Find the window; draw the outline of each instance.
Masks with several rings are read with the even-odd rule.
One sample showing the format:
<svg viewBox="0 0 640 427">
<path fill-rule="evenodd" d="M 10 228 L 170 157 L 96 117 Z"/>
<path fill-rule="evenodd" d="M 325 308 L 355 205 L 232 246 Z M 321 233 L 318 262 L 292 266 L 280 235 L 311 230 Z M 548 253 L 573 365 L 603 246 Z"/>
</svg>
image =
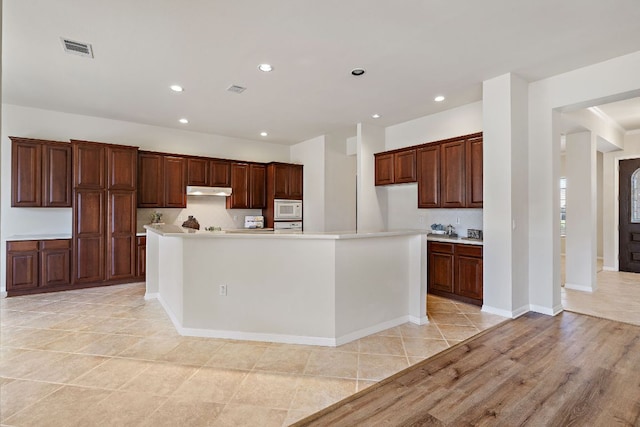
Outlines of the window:
<svg viewBox="0 0 640 427">
<path fill-rule="evenodd" d="M 637 169 L 631 176 L 631 223 L 640 223 L 640 169 Z"/>
<path fill-rule="evenodd" d="M 561 176 L 560 181 L 560 236 L 566 236 L 566 178 Z"/>
</svg>

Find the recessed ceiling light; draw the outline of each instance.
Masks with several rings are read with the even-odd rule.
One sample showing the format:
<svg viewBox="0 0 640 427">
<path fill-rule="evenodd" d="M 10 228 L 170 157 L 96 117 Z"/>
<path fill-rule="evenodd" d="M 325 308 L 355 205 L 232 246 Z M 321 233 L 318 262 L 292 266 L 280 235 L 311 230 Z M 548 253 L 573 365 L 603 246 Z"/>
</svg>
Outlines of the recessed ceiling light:
<svg viewBox="0 0 640 427">
<path fill-rule="evenodd" d="M 268 136 L 268 133 L 264 131 L 259 134 L 264 137 Z"/>
<path fill-rule="evenodd" d="M 258 67 L 259 70 L 265 72 L 269 72 L 273 70 L 273 68 L 270 64 L 264 63 L 262 65 L 261 63 Z"/>
<path fill-rule="evenodd" d="M 179 118 L 179 122 L 183 124 L 188 124 L 189 122 L 189 120 L 185 118 L 181 118 L 180 120 Z"/>
<path fill-rule="evenodd" d="M 382 117 L 379 115 L 381 114 L 374 113 L 376 114 L 372 114 L 371 117 L 375 119 Z"/>
<path fill-rule="evenodd" d="M 176 92 L 182 92 L 184 90 L 182 86 L 178 85 L 172 85 L 171 84 L 170 89 Z"/>
<path fill-rule="evenodd" d="M 445 100 L 445 97 L 441 95 L 439 95 L 434 98 L 434 101 L 439 102 L 441 102 Z"/>
<path fill-rule="evenodd" d="M 365 74 L 366 70 L 362 68 L 356 68 L 350 71 L 353 76 L 360 76 L 364 74 Z"/>
</svg>

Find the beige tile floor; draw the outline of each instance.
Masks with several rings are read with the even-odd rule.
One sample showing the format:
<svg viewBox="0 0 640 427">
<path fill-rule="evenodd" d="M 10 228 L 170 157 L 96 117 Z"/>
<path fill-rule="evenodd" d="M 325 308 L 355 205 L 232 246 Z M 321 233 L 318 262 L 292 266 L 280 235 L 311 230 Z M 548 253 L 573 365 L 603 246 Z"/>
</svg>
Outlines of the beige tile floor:
<svg viewBox="0 0 640 427">
<path fill-rule="evenodd" d="M 640 274 L 623 272 L 601 271 L 597 273 L 597 290 L 592 293 L 561 288 L 561 301 L 565 310 L 633 324 L 640 325 Z"/>
<path fill-rule="evenodd" d="M 0 424 L 13 426 L 82 425 L 198 426 L 259 425 L 287 425 L 337 401 L 504 320 L 500 317 L 483 313 L 476 307 L 432 296 L 428 297 L 429 325 L 405 324 L 336 348 L 186 337 L 179 336 L 159 303 L 144 300 L 144 283 L 0 299 Z"/>
</svg>

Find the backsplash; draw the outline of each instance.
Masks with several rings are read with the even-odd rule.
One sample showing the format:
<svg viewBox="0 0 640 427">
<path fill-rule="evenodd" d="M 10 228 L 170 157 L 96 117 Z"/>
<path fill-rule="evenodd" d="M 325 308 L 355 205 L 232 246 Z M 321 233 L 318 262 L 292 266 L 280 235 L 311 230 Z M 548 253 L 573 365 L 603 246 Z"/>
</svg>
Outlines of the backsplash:
<svg viewBox="0 0 640 427">
<path fill-rule="evenodd" d="M 235 229 L 244 227 L 244 217 L 247 215 L 261 215 L 262 211 L 258 209 L 226 209 L 226 198 L 215 196 L 187 196 L 187 207 L 183 209 L 177 208 L 139 208 L 137 211 L 137 232 L 144 232 L 144 225 L 151 223 L 151 214 L 156 211 L 162 213 L 162 223 L 180 225 L 191 215 L 197 219 L 202 230 L 206 227 L 220 227 L 223 229 Z"/>
<path fill-rule="evenodd" d="M 457 234 L 461 237 L 467 237 L 467 229 L 478 229 L 482 230 L 483 226 L 483 222 L 482 209 L 418 209 L 418 228 L 423 229 L 423 228 L 430 229 L 432 224 L 437 223 L 441 224 L 445 227 L 450 224 L 455 228 Z M 457 223 L 459 219 L 459 224 Z"/>
</svg>

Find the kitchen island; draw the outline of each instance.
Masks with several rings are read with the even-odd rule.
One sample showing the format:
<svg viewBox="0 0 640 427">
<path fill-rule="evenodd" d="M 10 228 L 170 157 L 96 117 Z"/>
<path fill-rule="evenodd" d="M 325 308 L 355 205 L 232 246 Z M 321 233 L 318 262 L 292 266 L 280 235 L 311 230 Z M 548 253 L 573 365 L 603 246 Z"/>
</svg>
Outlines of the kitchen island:
<svg viewBox="0 0 640 427">
<path fill-rule="evenodd" d="M 422 231 L 351 233 L 235 233 L 196 231 L 173 225 L 147 226 L 147 253 L 146 298 L 157 298 L 168 313 L 179 333 L 183 335 L 333 346 L 339 345 L 408 322 L 423 324 L 427 322 L 426 309 L 426 234 Z"/>
</svg>

